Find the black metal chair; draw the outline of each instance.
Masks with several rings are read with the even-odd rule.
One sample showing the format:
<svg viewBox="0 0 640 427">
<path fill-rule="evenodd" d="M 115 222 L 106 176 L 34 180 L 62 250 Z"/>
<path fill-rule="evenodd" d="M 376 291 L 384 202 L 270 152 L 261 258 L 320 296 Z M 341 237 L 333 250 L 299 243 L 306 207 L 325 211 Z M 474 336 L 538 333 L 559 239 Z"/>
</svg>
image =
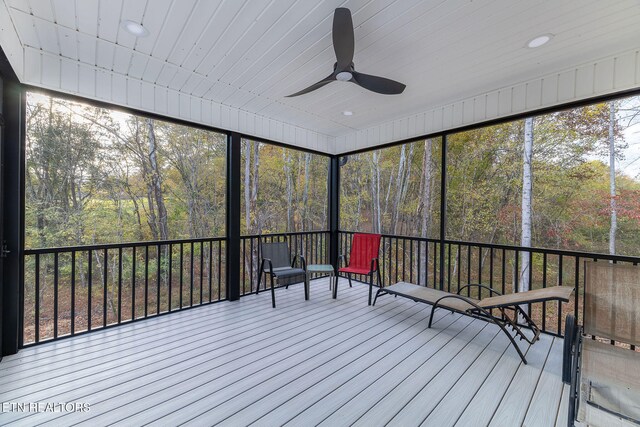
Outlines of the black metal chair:
<svg viewBox="0 0 640 427">
<path fill-rule="evenodd" d="M 289 247 L 287 242 L 264 242 L 260 238 L 261 256 L 261 260 L 256 293 L 259 294 L 261 280 L 263 273 L 269 276 L 271 288 L 272 304 L 273 308 L 276 308 L 274 285 L 274 277 L 277 281 L 279 286 L 284 285 L 287 289 L 289 284 L 299 283 L 302 282 L 304 286 L 305 300 L 308 300 L 308 290 L 306 286 L 306 262 L 304 257 L 300 255 L 295 255 L 292 262 Z M 296 267 L 296 262 L 299 258 L 302 264 L 302 268 Z"/>
</svg>

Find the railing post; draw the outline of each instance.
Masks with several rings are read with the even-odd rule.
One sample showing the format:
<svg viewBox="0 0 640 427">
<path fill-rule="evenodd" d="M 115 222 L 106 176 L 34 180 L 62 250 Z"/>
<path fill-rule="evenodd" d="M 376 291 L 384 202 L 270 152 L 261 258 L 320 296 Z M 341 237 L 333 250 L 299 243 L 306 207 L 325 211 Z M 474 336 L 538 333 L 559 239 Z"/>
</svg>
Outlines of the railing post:
<svg viewBox="0 0 640 427">
<path fill-rule="evenodd" d="M 328 186 L 328 213 L 328 227 L 330 235 L 329 244 L 329 262 L 333 265 L 336 272 L 338 268 L 338 255 L 339 238 L 338 234 L 339 224 L 339 176 L 340 160 L 339 156 L 332 156 L 329 161 Z"/>
<path fill-rule="evenodd" d="M 1 307 L 0 330 L 0 356 L 15 354 L 22 345 L 23 335 L 22 321 L 23 317 L 23 248 L 24 200 L 23 196 L 24 180 L 24 129 L 25 95 L 3 52 L 0 49 L 0 71 L 2 90 L 0 94 L 2 99 L 0 135 L 1 144 L 0 165 L 2 176 L 0 180 L 0 217 L 2 224 L 0 235 L 0 303 Z"/>
<path fill-rule="evenodd" d="M 439 278 L 439 282 L 440 290 L 444 290 L 445 266 L 445 250 L 446 228 L 446 203 L 447 197 L 446 193 L 447 165 L 447 135 L 443 133 L 441 141 L 441 162 L 440 203 L 440 248 L 439 269 L 440 273 Z"/>
<path fill-rule="evenodd" d="M 227 137 L 227 156 L 226 221 L 226 260 L 227 264 L 226 273 L 226 291 L 227 299 L 231 301 L 238 300 L 240 296 L 240 214 L 241 208 L 240 204 L 241 186 L 241 135 L 237 133 L 233 132 Z"/>
</svg>

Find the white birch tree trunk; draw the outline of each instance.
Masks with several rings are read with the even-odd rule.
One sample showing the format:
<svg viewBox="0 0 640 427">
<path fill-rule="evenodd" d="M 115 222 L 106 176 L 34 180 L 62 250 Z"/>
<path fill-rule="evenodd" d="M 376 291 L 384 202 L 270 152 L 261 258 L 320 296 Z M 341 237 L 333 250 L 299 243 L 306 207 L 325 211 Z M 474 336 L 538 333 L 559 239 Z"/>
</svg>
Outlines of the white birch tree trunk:
<svg viewBox="0 0 640 427">
<path fill-rule="evenodd" d="M 422 173 L 420 187 L 422 191 L 420 195 L 421 227 L 420 236 L 425 239 L 428 235 L 428 230 L 431 205 L 432 155 L 432 140 L 427 138 L 424 142 L 424 150 L 422 166 Z M 420 266 L 419 284 L 426 285 L 427 279 L 427 264 L 428 260 L 426 254 L 426 244 L 420 242 L 421 250 L 419 262 Z"/>
<path fill-rule="evenodd" d="M 526 118 L 525 123 L 523 157 L 523 170 L 521 216 L 521 247 L 531 247 L 532 221 L 532 185 L 533 187 L 532 164 L 533 138 L 534 134 L 533 118 Z M 530 289 L 529 277 L 530 273 L 529 252 L 521 252 L 520 257 L 520 277 L 518 291 L 522 292 Z"/>
<path fill-rule="evenodd" d="M 615 175 L 616 177 L 615 156 L 615 138 L 614 127 L 616 118 L 615 103 L 610 101 L 609 133 L 608 131 L 609 153 L 610 179 L 610 219 L 609 242 L 609 253 L 613 255 L 616 253 L 616 242 L 617 220 L 616 186 Z"/>
</svg>

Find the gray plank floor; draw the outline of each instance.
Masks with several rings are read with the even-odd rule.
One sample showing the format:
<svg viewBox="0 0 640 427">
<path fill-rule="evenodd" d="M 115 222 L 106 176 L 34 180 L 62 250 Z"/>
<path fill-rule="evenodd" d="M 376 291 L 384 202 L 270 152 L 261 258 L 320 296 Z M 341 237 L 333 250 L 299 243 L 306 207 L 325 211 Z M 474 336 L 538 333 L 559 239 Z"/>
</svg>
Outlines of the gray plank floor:
<svg viewBox="0 0 640 427">
<path fill-rule="evenodd" d="M 305 302 L 300 284 L 277 291 L 277 309 L 271 309 L 269 292 L 243 297 L 239 302 L 224 302 L 27 349 L 0 362 L 0 402 L 89 403 L 89 412 L 48 412 L 8 411 L 0 413 L 0 425 L 180 425 L 327 425 L 469 426 L 482 425 L 562 425 L 566 419 L 566 390 L 560 379 L 561 339 L 546 336 L 526 350 L 529 364 L 524 365 L 497 326 L 441 310 L 436 311 L 433 328 L 427 328 L 430 307 L 401 298 L 381 297 L 375 307 L 367 307 L 367 286 L 358 283 L 350 289 L 345 279 L 340 282 L 338 300 L 331 299 L 327 278 L 311 281 L 311 299 Z"/>
</svg>

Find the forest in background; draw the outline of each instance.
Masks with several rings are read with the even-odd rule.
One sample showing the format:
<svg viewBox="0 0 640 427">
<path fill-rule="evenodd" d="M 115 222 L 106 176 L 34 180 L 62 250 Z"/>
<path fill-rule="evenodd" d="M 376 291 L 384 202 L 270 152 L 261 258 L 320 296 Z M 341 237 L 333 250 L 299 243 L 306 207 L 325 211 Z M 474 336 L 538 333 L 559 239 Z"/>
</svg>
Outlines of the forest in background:
<svg viewBox="0 0 640 427">
<path fill-rule="evenodd" d="M 603 103 L 449 135 L 447 141 L 447 239 L 464 241 L 575 250 L 636 256 L 640 254 L 640 174 L 630 174 L 609 168 L 612 156 L 616 165 L 623 161 L 629 164 L 638 159 L 626 159 L 625 153 L 638 153 L 629 149 L 623 130 L 634 124 L 638 113 L 638 100 L 634 98 L 616 102 L 613 106 Z M 431 139 L 348 156 L 341 172 L 341 229 L 435 238 L 439 237 L 441 140 Z M 529 244 L 523 244 L 523 208 L 530 214 L 524 228 L 530 229 Z M 525 127 L 529 125 L 529 162 L 525 168 Z M 523 202 L 523 188 L 529 188 L 528 202 Z M 526 170 L 528 174 L 526 186 L 524 176 Z"/>
</svg>

